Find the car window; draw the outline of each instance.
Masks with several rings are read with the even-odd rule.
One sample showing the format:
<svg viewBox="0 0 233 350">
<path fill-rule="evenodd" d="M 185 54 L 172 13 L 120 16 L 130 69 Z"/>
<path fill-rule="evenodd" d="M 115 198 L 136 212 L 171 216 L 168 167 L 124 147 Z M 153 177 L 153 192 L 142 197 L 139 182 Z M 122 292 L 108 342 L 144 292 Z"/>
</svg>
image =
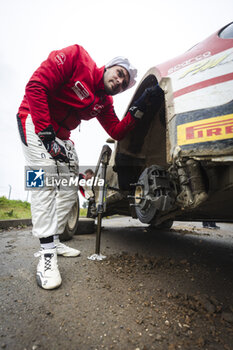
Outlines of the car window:
<svg viewBox="0 0 233 350">
<path fill-rule="evenodd" d="M 233 37 L 233 23 L 230 23 L 229 25 L 222 30 L 219 34 L 220 37 L 224 39 L 232 39 Z"/>
</svg>

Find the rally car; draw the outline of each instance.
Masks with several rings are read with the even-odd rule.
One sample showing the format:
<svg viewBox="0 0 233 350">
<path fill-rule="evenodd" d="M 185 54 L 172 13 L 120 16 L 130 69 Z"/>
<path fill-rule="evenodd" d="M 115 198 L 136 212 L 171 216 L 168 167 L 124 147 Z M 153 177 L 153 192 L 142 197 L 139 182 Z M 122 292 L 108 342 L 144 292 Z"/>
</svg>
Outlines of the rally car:
<svg viewBox="0 0 233 350">
<path fill-rule="evenodd" d="M 142 222 L 158 227 L 171 227 L 173 220 L 206 221 L 233 222 L 233 98 L 233 22 L 219 30 L 180 56 L 151 68 L 142 79 L 128 107 L 132 106 L 134 101 L 139 97 L 146 88 L 158 84 L 163 91 L 163 95 L 155 107 L 151 107 L 134 129 L 122 140 L 115 143 L 107 173 L 107 191 L 105 215 L 122 214 L 137 218 Z"/>
</svg>

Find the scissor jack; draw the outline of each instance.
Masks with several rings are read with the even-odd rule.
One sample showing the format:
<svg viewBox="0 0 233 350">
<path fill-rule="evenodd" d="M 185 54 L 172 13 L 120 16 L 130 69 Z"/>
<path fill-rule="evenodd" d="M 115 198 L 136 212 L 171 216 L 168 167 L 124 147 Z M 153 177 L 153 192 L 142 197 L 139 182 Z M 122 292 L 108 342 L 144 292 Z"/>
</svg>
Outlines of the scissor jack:
<svg viewBox="0 0 233 350">
<path fill-rule="evenodd" d="M 107 257 L 101 254 L 100 253 L 101 232 L 102 228 L 102 216 L 106 209 L 106 195 L 107 189 L 106 176 L 107 168 L 111 154 L 111 149 L 108 145 L 104 145 L 97 164 L 94 177 L 96 178 L 97 175 L 100 167 L 101 167 L 100 178 L 103 179 L 103 185 L 100 189 L 99 197 L 99 201 L 97 207 L 97 224 L 96 241 L 95 254 L 92 255 L 87 258 L 90 260 L 102 260 L 106 258 Z"/>
</svg>

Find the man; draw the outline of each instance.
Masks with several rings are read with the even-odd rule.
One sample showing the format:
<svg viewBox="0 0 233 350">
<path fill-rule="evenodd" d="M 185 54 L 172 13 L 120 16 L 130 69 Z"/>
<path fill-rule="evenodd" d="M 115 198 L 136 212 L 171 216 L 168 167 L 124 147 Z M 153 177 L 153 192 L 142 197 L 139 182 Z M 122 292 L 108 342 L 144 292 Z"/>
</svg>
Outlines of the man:
<svg viewBox="0 0 233 350">
<path fill-rule="evenodd" d="M 84 174 L 80 173 L 79 174 L 79 180 L 85 180 L 85 185 L 83 186 L 82 187 L 79 183 L 79 190 L 82 195 L 85 199 L 89 201 L 93 199 L 94 195 L 93 191 L 92 190 L 92 186 L 90 186 L 90 180 L 88 183 L 87 181 L 92 179 L 94 177 L 94 173 L 92 169 L 90 168 L 89 168 L 85 170 Z M 87 217 L 89 217 L 88 215 Z"/>
<path fill-rule="evenodd" d="M 85 198 L 88 200 L 90 200 L 90 198 L 94 197 L 94 194 L 92 190 L 92 185 L 90 185 L 91 181 L 92 178 L 94 178 L 94 173 L 92 169 L 90 168 L 89 168 L 85 170 L 84 174 L 84 178 L 86 182 L 86 184 L 84 188 L 85 194 Z M 92 180 L 93 181 L 94 179 Z"/>
<path fill-rule="evenodd" d="M 96 216 L 96 206 L 94 196 L 94 194 L 92 190 L 92 186 L 86 186 L 85 189 L 85 197 L 86 197 L 88 201 L 87 218 L 95 218 Z M 94 173 L 92 169 L 90 168 L 89 168 L 85 170 L 85 179 L 86 181 L 90 180 L 94 177 Z"/>
<path fill-rule="evenodd" d="M 112 96 L 124 91 L 134 85 L 137 71 L 125 57 L 117 57 L 99 69 L 84 48 L 78 45 L 74 45 L 63 49 L 51 52 L 49 56 L 33 74 L 26 87 L 25 94 L 17 115 L 18 125 L 25 157 L 28 166 L 42 169 L 48 166 L 56 173 L 63 171 L 70 176 L 76 176 L 78 172 L 78 159 L 73 143 L 70 139 L 70 133 L 84 120 L 96 118 L 111 137 L 116 140 L 120 140 L 131 130 L 135 127 L 138 118 L 142 117 L 147 103 L 153 95 L 153 90 L 148 88 L 120 122 L 114 111 Z M 59 241 L 59 235 L 64 231 L 70 209 L 77 199 L 77 189 L 59 190 L 55 185 L 32 192 L 31 203 L 33 230 L 33 235 L 39 239 L 41 248 L 37 254 L 40 258 L 37 268 L 37 284 L 44 289 L 53 289 L 59 287 L 62 281 L 57 262 L 57 255 L 62 255 L 68 257 L 74 257 L 81 254 L 78 250 L 70 248 Z"/>
<path fill-rule="evenodd" d="M 80 173 L 79 174 L 79 180 L 84 179 L 86 182 L 85 186 L 80 186 L 79 184 L 79 190 L 82 195 L 88 202 L 87 214 L 87 218 L 95 218 L 96 216 L 96 205 L 95 200 L 94 193 L 92 189 L 92 184 L 90 187 L 90 182 L 88 183 L 87 181 L 92 179 L 94 177 L 94 173 L 92 169 L 90 168 L 89 168 L 85 170 L 84 174 Z"/>
<path fill-rule="evenodd" d="M 92 178 L 93 176 L 94 178 L 94 173 L 92 169 L 91 168 L 87 168 L 89 169 L 86 169 L 84 173 L 85 173 L 85 179 L 86 181 Z"/>
</svg>

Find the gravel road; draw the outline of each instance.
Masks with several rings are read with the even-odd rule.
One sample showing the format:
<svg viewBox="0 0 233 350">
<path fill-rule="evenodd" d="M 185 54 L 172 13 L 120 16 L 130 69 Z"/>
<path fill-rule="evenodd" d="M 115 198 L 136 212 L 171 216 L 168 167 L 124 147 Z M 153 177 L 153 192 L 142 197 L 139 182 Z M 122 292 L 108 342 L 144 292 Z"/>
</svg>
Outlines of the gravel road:
<svg viewBox="0 0 233 350">
<path fill-rule="evenodd" d="M 86 259 L 95 251 L 95 234 L 77 235 L 67 244 L 81 250 L 81 257 L 75 258 L 59 257 L 59 266 L 63 281 L 60 289 L 49 291 L 37 287 L 35 276 L 37 259 L 32 256 L 39 248 L 38 241 L 31 236 L 31 228 L 10 229 L 0 232 L 1 269 L 0 274 L 0 348 L 14 350 L 89 350 L 93 349 L 152 350 L 193 350 L 197 349 L 216 350 L 233 350 L 233 224 L 219 224 L 220 230 L 203 229 L 200 223 L 187 223 L 175 222 L 170 231 L 155 231 L 130 218 L 115 217 L 103 220 L 103 229 L 101 241 L 101 253 L 108 257 L 102 261 L 93 261 Z"/>
</svg>

